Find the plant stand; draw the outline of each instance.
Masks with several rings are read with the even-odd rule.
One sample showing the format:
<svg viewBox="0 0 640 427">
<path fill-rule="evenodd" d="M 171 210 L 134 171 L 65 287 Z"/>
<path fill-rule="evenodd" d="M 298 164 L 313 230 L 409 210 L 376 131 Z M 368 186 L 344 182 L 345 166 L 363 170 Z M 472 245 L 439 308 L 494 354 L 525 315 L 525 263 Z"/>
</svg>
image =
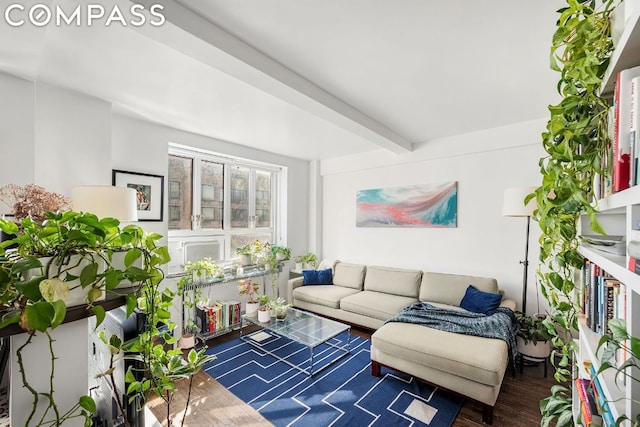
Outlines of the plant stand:
<svg viewBox="0 0 640 427">
<path fill-rule="evenodd" d="M 521 375 L 525 366 L 538 366 L 539 363 L 544 363 L 544 378 L 547 378 L 548 368 L 547 361 L 549 360 L 551 349 L 550 342 L 546 341 L 540 341 L 535 344 L 532 342 L 525 343 L 519 336 L 517 339 L 518 356 L 517 361 Z"/>
</svg>

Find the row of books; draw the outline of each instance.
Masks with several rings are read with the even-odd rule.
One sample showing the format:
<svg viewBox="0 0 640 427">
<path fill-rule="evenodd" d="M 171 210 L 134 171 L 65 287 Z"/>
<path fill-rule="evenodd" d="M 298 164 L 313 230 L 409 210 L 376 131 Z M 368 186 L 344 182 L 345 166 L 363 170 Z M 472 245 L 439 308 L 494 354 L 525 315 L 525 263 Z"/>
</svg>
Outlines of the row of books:
<svg viewBox="0 0 640 427">
<path fill-rule="evenodd" d="M 212 334 L 216 332 L 225 330 L 229 328 L 240 324 L 241 320 L 241 303 L 238 301 L 215 301 L 215 303 L 196 306 L 195 311 L 195 322 L 199 329 L 201 334 Z"/>
<path fill-rule="evenodd" d="M 575 383 L 576 390 L 580 403 L 580 408 L 582 423 L 583 427 L 612 427 L 616 425 L 615 420 L 610 410 L 608 401 L 605 396 L 593 365 L 589 361 L 585 361 L 585 366 L 590 378 L 576 378 Z"/>
<path fill-rule="evenodd" d="M 609 320 L 616 318 L 626 319 L 627 296 L 624 284 L 613 277 L 596 264 L 586 259 L 581 277 L 582 297 L 582 311 L 586 318 L 587 326 L 593 331 L 599 334 L 611 333 L 608 327 Z"/>
<path fill-rule="evenodd" d="M 605 175 L 598 175 L 594 180 L 594 193 L 597 198 L 602 198 L 623 190 L 640 183 L 640 171 L 638 167 L 640 150 L 640 66 L 622 70 L 617 74 L 616 79 L 613 106 L 609 109 L 608 120 L 609 133 L 612 143 L 602 154 L 602 165 Z"/>
</svg>

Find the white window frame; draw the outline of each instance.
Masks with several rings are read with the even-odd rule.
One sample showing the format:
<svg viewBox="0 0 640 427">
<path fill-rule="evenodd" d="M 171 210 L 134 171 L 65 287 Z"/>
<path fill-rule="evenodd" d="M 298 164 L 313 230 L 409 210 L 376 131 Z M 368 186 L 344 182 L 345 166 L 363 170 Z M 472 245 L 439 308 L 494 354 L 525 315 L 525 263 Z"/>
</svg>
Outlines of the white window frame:
<svg viewBox="0 0 640 427">
<path fill-rule="evenodd" d="M 284 215 L 280 210 L 286 205 L 280 197 L 287 192 L 281 187 L 286 184 L 286 167 L 240 158 L 227 156 L 201 149 L 170 143 L 168 153 L 169 154 L 193 159 L 192 194 L 192 226 L 190 230 L 183 229 L 179 230 L 169 229 L 168 233 L 169 245 L 180 245 L 192 241 L 224 240 L 224 251 L 223 256 L 225 261 L 237 259 L 237 255 L 231 252 L 231 237 L 234 235 L 271 234 L 271 243 L 286 244 L 281 237 L 285 234 L 281 231 Z M 231 168 L 235 166 L 246 167 L 250 169 L 249 177 L 248 210 L 250 218 L 256 214 L 255 188 L 256 184 L 256 170 L 271 172 L 271 192 L 272 196 L 271 211 L 271 227 L 235 228 L 231 227 L 231 188 L 230 184 Z M 223 211 L 223 221 L 221 229 L 194 229 L 193 217 L 197 212 L 201 212 L 201 194 L 202 188 L 200 180 L 202 160 L 224 164 L 224 179 L 223 190 L 224 194 Z M 185 252 L 180 249 L 178 253 Z M 183 265 L 183 260 L 178 262 Z"/>
</svg>

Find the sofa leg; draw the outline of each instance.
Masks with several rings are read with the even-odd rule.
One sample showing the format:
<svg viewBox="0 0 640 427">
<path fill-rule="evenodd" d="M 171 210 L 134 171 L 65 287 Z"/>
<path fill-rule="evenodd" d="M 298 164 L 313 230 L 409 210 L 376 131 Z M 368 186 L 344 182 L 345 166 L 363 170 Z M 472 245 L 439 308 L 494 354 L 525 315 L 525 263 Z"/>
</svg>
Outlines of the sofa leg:
<svg viewBox="0 0 640 427">
<path fill-rule="evenodd" d="M 371 363 L 371 373 L 372 375 L 377 377 L 381 375 L 380 374 L 381 369 L 380 364 L 376 361 L 372 360 Z"/>
<path fill-rule="evenodd" d="M 493 421 L 493 411 L 494 407 L 486 404 L 484 404 L 483 407 L 482 421 L 487 424 L 492 425 Z"/>
</svg>

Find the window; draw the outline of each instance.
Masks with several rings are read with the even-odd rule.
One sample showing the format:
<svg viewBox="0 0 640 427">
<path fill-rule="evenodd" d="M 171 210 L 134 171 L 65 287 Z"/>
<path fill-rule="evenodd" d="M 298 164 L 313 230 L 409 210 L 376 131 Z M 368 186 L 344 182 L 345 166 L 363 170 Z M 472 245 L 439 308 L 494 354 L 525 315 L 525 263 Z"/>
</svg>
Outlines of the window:
<svg viewBox="0 0 640 427">
<path fill-rule="evenodd" d="M 281 191 L 276 191 L 282 167 L 267 165 L 172 145 L 169 150 L 168 185 L 169 247 L 172 257 L 169 273 L 181 271 L 181 266 L 195 256 L 202 258 L 204 253 L 211 252 L 208 256 L 217 261 L 238 258 L 234 249 L 255 240 L 275 243 L 278 213 L 275 207 L 279 206 L 276 196 Z M 215 246 L 216 250 L 205 249 Z"/>
</svg>

